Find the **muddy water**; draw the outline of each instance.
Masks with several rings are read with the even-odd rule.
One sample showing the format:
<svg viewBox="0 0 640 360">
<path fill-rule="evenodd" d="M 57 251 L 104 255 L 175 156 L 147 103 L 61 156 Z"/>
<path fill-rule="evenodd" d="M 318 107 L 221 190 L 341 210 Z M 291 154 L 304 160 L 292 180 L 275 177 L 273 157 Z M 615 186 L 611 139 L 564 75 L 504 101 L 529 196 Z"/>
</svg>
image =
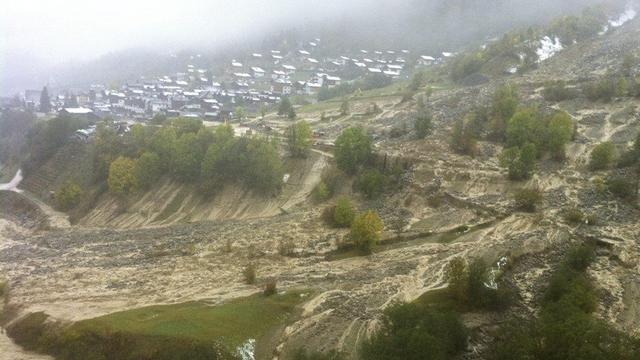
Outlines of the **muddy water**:
<svg viewBox="0 0 640 360">
<path fill-rule="evenodd" d="M 53 358 L 46 356 L 32 353 L 24 350 L 19 346 L 12 342 L 12 341 L 7 335 L 4 329 L 0 327 L 0 360 L 52 360 Z M 4 219 L 0 219 L 0 249 L 10 245 L 14 242 L 6 235 L 11 232 L 21 231 L 18 226 Z M 0 303 L 0 313 L 2 306 Z M 0 278 L 3 276 L 0 273 Z"/>
<path fill-rule="evenodd" d="M 19 192 L 18 186 L 21 182 L 23 178 L 21 169 L 20 171 L 19 169 L 13 178 L 9 183 L 1 184 L 0 185 L 0 190 L 5 190 Z"/>
</svg>

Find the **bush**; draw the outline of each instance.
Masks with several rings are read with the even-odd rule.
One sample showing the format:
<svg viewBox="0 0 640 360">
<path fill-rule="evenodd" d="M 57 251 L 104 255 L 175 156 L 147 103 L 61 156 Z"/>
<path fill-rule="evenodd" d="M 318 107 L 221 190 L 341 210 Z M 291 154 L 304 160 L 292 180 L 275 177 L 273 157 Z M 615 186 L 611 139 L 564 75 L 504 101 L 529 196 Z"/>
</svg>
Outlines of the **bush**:
<svg viewBox="0 0 640 360">
<path fill-rule="evenodd" d="M 243 270 L 243 276 L 246 284 L 255 284 L 256 282 L 256 270 L 255 265 L 251 264 L 248 264 Z"/>
<path fill-rule="evenodd" d="M 294 253 L 295 247 L 295 243 L 290 239 L 280 239 L 278 243 L 278 253 L 282 256 L 292 256 L 295 252 Z"/>
<path fill-rule="evenodd" d="M 504 138 L 508 121 L 515 115 L 519 102 L 518 92 L 516 87 L 512 85 L 506 85 L 497 89 L 493 97 L 490 111 L 491 131 L 491 135 L 495 140 L 502 141 Z"/>
<path fill-rule="evenodd" d="M 8 283 L 7 281 L 1 278 L 0 279 L 0 300 L 8 295 L 9 288 Z"/>
<path fill-rule="evenodd" d="M 307 122 L 303 120 L 296 123 L 288 127 L 286 134 L 288 149 L 291 156 L 303 158 L 307 156 L 312 144 L 312 132 L 311 128 Z"/>
<path fill-rule="evenodd" d="M 590 101 L 594 102 L 598 101 L 609 102 L 616 96 L 617 88 L 618 84 L 616 80 L 612 78 L 606 78 L 586 84 L 583 88 L 583 93 Z"/>
<path fill-rule="evenodd" d="M 63 211 L 67 211 L 75 207 L 80 201 L 84 193 L 83 189 L 77 184 L 72 182 L 68 182 L 63 185 L 55 192 L 54 196 L 54 200 L 56 204 L 57 208 Z"/>
<path fill-rule="evenodd" d="M 384 225 L 378 214 L 372 211 L 369 211 L 356 217 L 351 226 L 350 238 L 356 247 L 364 253 L 370 253 L 379 240 L 384 227 Z"/>
<path fill-rule="evenodd" d="M 132 159 L 124 157 L 120 157 L 111 163 L 109 168 L 108 185 L 111 192 L 118 195 L 126 195 L 138 189 L 138 182 L 135 171 L 136 167 L 136 162 Z"/>
<path fill-rule="evenodd" d="M 576 92 L 572 89 L 566 87 L 565 81 L 552 81 L 545 84 L 543 91 L 543 96 L 545 100 L 549 101 L 558 102 L 573 99 L 577 96 Z"/>
<path fill-rule="evenodd" d="M 335 213 L 336 207 L 337 206 L 333 205 L 332 206 L 328 206 L 323 209 L 321 216 L 322 219 L 325 224 L 334 227 L 338 227 L 335 221 Z"/>
<path fill-rule="evenodd" d="M 505 150 L 501 156 L 501 165 L 507 168 L 509 179 L 516 181 L 521 180 L 529 179 L 532 175 L 535 169 L 535 165 L 537 153 L 537 150 L 534 144 L 528 143 L 521 149 L 517 147 L 513 147 Z"/>
<path fill-rule="evenodd" d="M 458 309 L 473 310 L 477 309 L 500 310 L 505 309 L 511 299 L 511 294 L 497 279 L 493 279 L 496 283 L 496 288 L 491 288 L 486 285 L 491 282 L 490 276 L 490 270 L 487 264 L 481 259 L 476 259 L 469 264 L 462 257 L 456 257 L 449 262 L 445 269 L 445 276 L 448 283 L 447 291 L 449 295 L 455 302 Z"/>
<path fill-rule="evenodd" d="M 371 199 L 377 198 L 383 194 L 389 182 L 387 176 L 375 169 L 373 170 L 368 170 L 361 174 L 356 181 L 355 185 L 358 190 L 364 194 L 366 198 Z"/>
<path fill-rule="evenodd" d="M 265 285 L 263 293 L 264 296 L 272 296 L 277 294 L 277 284 L 276 280 L 272 279 L 269 279 Z"/>
<path fill-rule="evenodd" d="M 616 154 L 616 150 L 614 144 L 610 142 L 606 142 L 597 145 L 592 151 L 590 156 L 590 160 L 589 167 L 592 171 L 604 170 L 608 168 L 613 164 Z"/>
<path fill-rule="evenodd" d="M 382 317 L 380 329 L 369 339 L 362 344 L 361 358 L 369 360 L 419 360 L 432 359 L 443 360 L 456 358 L 467 348 L 467 331 L 457 314 L 446 310 L 436 309 L 423 305 L 411 303 L 394 305 L 386 309 Z"/>
<path fill-rule="evenodd" d="M 333 224 L 338 227 L 350 227 L 356 216 L 355 210 L 352 204 L 350 199 L 346 197 L 340 197 L 337 201 L 334 212 L 333 217 Z"/>
<path fill-rule="evenodd" d="M 345 129 L 340 136 L 336 139 L 334 153 L 338 168 L 350 174 L 355 174 L 360 167 L 364 165 L 370 160 L 372 152 L 372 140 L 370 136 L 366 134 L 363 128 L 359 127 Z"/>
<path fill-rule="evenodd" d="M 415 116 L 415 122 L 414 126 L 417 139 L 423 139 L 430 134 L 432 127 L 432 116 L 430 112 L 426 108 L 423 97 L 419 97 L 418 103 L 417 112 Z"/>
<path fill-rule="evenodd" d="M 486 61 L 481 51 L 476 53 L 469 53 L 465 55 L 460 57 L 453 63 L 451 73 L 451 77 L 453 81 L 458 82 L 466 78 L 471 75 L 479 72 L 482 68 Z"/>
<path fill-rule="evenodd" d="M 606 181 L 607 188 L 611 193 L 620 198 L 627 201 L 632 201 L 636 200 L 638 195 L 636 190 L 636 182 L 621 176 L 611 177 Z"/>
<path fill-rule="evenodd" d="M 477 135 L 474 131 L 470 123 L 468 123 L 461 119 L 460 119 L 455 122 L 453 127 L 452 132 L 450 143 L 451 148 L 458 153 L 471 156 L 475 156 L 478 150 L 477 147 Z"/>
<path fill-rule="evenodd" d="M 640 341 L 614 329 L 605 321 L 593 315 L 597 307 L 597 293 L 585 272 L 594 258 L 594 247 L 589 245 L 581 245 L 569 250 L 565 258 L 552 275 L 542 301 L 540 316 L 532 321 L 512 321 L 498 331 L 496 340 L 489 351 L 490 359 L 542 360 L 551 359 L 573 359 L 580 360 L 603 359 L 634 359 L 640 357 Z"/>
<path fill-rule="evenodd" d="M 316 203 L 320 203 L 329 199 L 330 197 L 330 193 L 327 186 L 324 182 L 325 181 L 321 181 L 313 190 L 311 194 L 311 195 L 313 199 Z"/>
<path fill-rule="evenodd" d="M 565 210 L 563 216 L 566 222 L 570 223 L 575 225 L 584 223 L 586 219 L 586 218 L 583 212 L 578 209 L 574 208 L 570 208 L 572 209 Z"/>
<path fill-rule="evenodd" d="M 530 212 L 535 212 L 537 207 L 542 201 L 542 195 L 539 189 L 532 188 L 519 189 L 515 194 L 515 203 L 517 208 L 523 211 Z"/>
<path fill-rule="evenodd" d="M 163 172 L 162 167 L 163 169 L 162 163 L 160 157 L 156 153 L 152 152 L 144 152 L 136 162 L 136 167 L 135 171 L 138 184 L 143 188 L 147 189 L 157 181 L 161 177 Z"/>
</svg>

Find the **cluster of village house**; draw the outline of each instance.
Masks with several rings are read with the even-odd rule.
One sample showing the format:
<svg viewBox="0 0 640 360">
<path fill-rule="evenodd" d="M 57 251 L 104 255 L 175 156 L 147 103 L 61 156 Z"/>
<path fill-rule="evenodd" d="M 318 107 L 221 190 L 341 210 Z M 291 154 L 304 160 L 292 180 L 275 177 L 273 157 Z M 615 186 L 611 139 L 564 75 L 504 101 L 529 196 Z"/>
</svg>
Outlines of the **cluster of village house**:
<svg viewBox="0 0 640 360">
<path fill-rule="evenodd" d="M 323 87 L 330 89 L 343 83 L 362 78 L 368 75 L 389 77 L 395 79 L 408 77 L 413 68 L 409 69 L 408 62 L 410 58 L 412 66 L 427 66 L 438 62 L 452 54 L 444 53 L 440 57 L 424 56 L 413 58 L 408 50 L 371 51 L 361 50 L 349 56 L 320 57 L 320 40 L 316 39 L 293 51 L 271 50 L 265 53 L 254 53 L 226 64 L 224 71 L 216 77 L 208 70 L 189 63 L 183 72 L 150 79 L 141 78 L 123 85 L 117 90 L 109 89 L 102 85 L 93 85 L 87 90 L 73 93 L 63 92 L 51 98 L 52 110 L 78 116 L 101 118 L 105 117 L 141 120 L 148 119 L 159 113 L 169 116 L 196 117 L 205 120 L 222 120 L 232 118 L 236 108 L 241 106 L 255 112 L 260 106 L 278 103 L 282 97 L 297 95 L 314 97 Z M 27 90 L 24 95 L 24 103 L 27 108 L 39 109 L 40 90 Z"/>
</svg>

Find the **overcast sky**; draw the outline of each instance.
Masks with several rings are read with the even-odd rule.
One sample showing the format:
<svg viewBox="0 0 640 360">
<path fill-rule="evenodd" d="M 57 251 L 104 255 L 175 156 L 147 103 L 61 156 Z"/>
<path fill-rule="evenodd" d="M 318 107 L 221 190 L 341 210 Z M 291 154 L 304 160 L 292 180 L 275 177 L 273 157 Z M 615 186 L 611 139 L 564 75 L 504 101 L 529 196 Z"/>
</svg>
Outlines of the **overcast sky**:
<svg viewBox="0 0 640 360">
<path fill-rule="evenodd" d="M 267 26 L 272 26 L 281 21 L 290 26 L 293 21 L 304 22 L 329 15 L 336 16 L 350 13 L 367 3 L 375 3 L 380 1 L 352 0 L 273 0 L 269 1 L 255 0 L 106 0 L 5 0 L 0 7 L 0 47 L 4 54 L 14 52 L 50 61 L 94 58 L 109 51 L 143 45 L 177 48 L 193 45 L 213 45 L 238 38 L 245 38 L 254 36 Z"/>
<path fill-rule="evenodd" d="M 553 11 L 604 1 L 626 1 L 621 0 L 489 0 L 485 2 L 474 0 L 170 0 L 2 0 L 0 7 L 0 95 L 6 95 L 26 86 L 35 86 L 45 82 L 42 77 L 50 66 L 72 61 L 96 59 L 107 53 L 125 49 L 144 47 L 169 53 L 187 48 L 205 50 L 237 41 L 262 39 L 266 30 L 286 30 L 302 24 L 326 24 L 328 19 L 348 20 L 352 17 L 366 20 L 365 32 L 385 23 L 393 29 L 395 25 L 392 15 L 414 8 L 406 5 L 437 8 L 438 4 L 466 7 L 469 3 L 490 8 L 495 18 L 475 17 L 475 21 L 503 21 L 516 18 L 515 13 L 527 17 L 546 9 L 549 16 L 558 13 Z M 430 19 L 420 16 L 426 27 L 441 18 Z M 440 31 L 432 33 L 442 38 L 448 35 Z M 454 24 L 456 33 L 464 28 Z"/>
</svg>

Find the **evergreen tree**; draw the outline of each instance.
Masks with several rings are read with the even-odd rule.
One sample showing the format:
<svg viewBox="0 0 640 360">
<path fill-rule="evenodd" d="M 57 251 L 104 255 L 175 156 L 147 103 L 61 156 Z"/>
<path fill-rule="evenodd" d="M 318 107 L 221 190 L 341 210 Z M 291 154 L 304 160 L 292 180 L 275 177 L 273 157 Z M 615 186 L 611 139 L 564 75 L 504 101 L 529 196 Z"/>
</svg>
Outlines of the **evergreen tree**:
<svg viewBox="0 0 640 360">
<path fill-rule="evenodd" d="M 47 113 L 51 112 L 51 105 L 50 98 L 49 96 L 47 87 L 45 86 L 42 91 L 41 93 L 40 100 L 40 112 Z"/>
<path fill-rule="evenodd" d="M 279 105 L 277 114 L 280 116 L 289 116 L 290 112 L 294 109 L 288 97 L 283 97 Z"/>
</svg>

